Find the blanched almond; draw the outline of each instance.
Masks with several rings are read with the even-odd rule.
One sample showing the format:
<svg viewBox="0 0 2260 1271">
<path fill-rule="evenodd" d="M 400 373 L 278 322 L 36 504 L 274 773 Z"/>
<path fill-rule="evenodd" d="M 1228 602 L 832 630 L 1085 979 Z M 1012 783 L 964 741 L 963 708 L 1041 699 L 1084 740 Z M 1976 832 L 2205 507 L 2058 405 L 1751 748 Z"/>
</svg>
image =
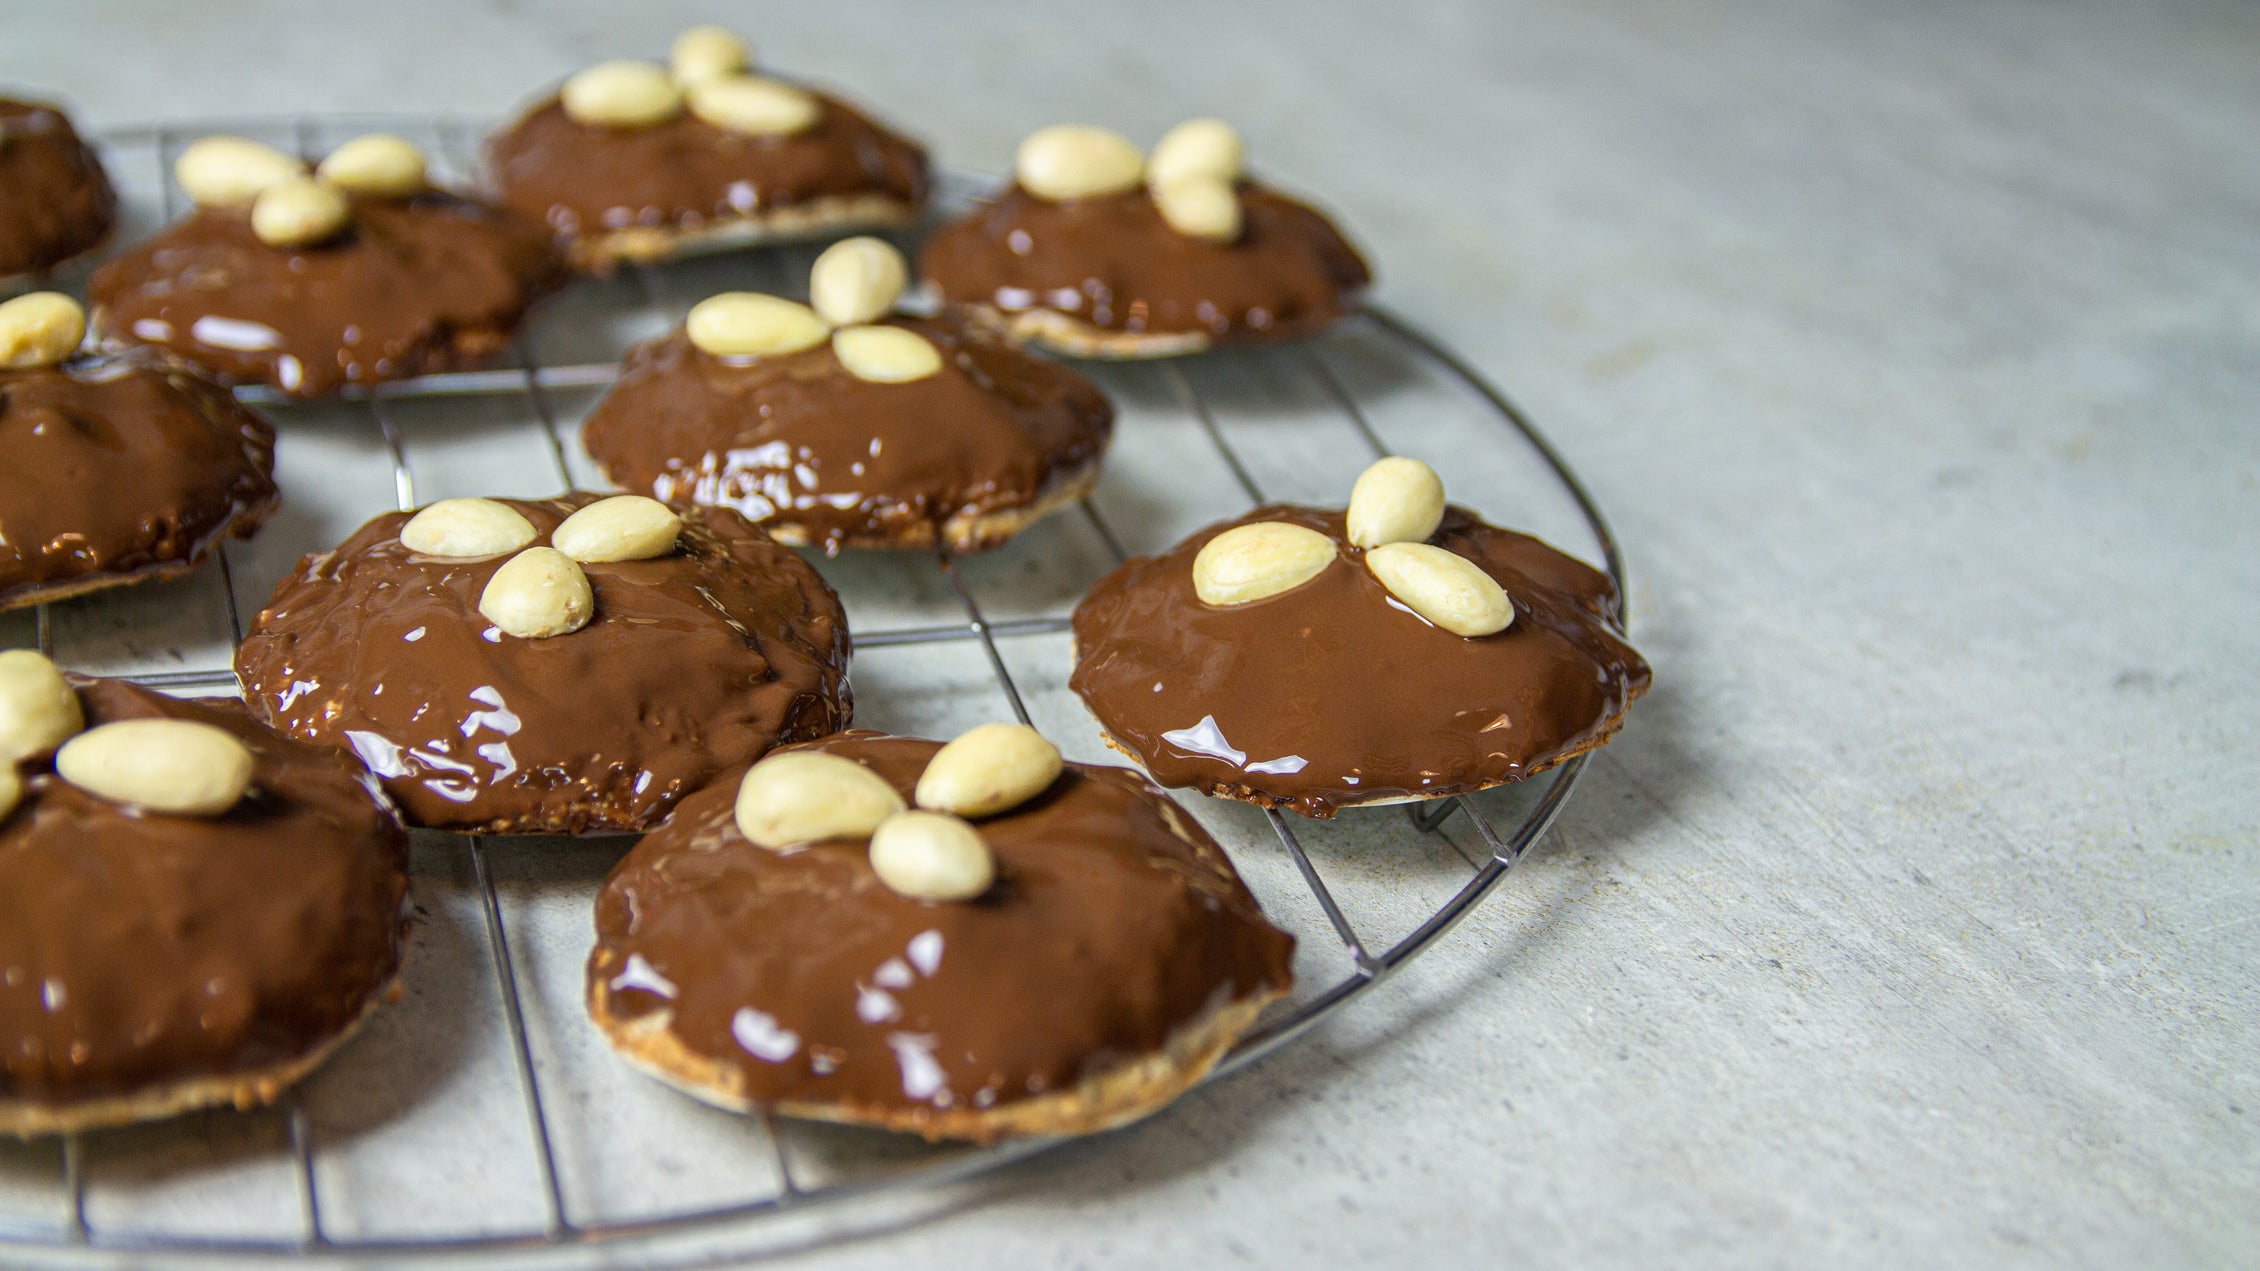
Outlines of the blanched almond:
<svg viewBox="0 0 2260 1271">
<path fill-rule="evenodd" d="M 833 334 L 833 350 L 844 367 L 859 379 L 881 383 L 900 383 L 914 381 L 937 373 L 943 365 L 940 353 L 931 342 L 915 332 L 891 326 L 856 326 L 842 328 Z"/>
<path fill-rule="evenodd" d="M 1155 146 L 1147 163 L 1147 180 L 1154 186 L 1193 176 L 1213 178 L 1230 184 L 1242 175 L 1244 163 L 1244 143 L 1232 125 L 1215 118 L 1198 118 L 1185 121 L 1170 130 Z"/>
<path fill-rule="evenodd" d="M 452 498 L 429 504 L 408 520 L 400 532 L 400 542 L 416 554 L 453 558 L 489 557 L 515 551 L 532 543 L 539 534 L 529 520 L 517 511 L 496 500 L 480 498 Z"/>
<path fill-rule="evenodd" d="M 822 111 L 815 96 L 788 83 L 760 76 L 730 74 L 697 82 L 688 88 L 686 96 L 690 111 L 703 121 L 730 132 L 750 136 L 785 136 L 805 131 L 816 123 Z"/>
<path fill-rule="evenodd" d="M 682 111 L 684 97 L 666 72 L 652 63 L 625 60 L 600 63 L 573 75 L 562 87 L 559 100 L 567 117 L 586 125 L 622 128 L 648 127 L 672 119 Z"/>
<path fill-rule="evenodd" d="M 0 653 L 0 765 L 10 766 L 24 759 L 52 751 L 84 728 L 84 716 L 76 693 L 53 662 L 35 650 L 12 650 Z"/>
<path fill-rule="evenodd" d="M 676 84 L 687 88 L 695 83 L 744 71 L 752 63 L 752 52 L 744 40 L 729 28 L 707 24 L 688 28 L 676 36 L 671 48 L 670 68 Z"/>
<path fill-rule="evenodd" d="M 774 296 L 745 292 L 725 292 L 705 299 L 691 309 L 686 320 L 686 333 L 691 343 L 708 354 L 725 357 L 751 357 L 783 355 L 810 348 L 830 338 L 831 327 L 809 307 Z"/>
<path fill-rule="evenodd" d="M 247 205 L 264 190 L 283 181 L 304 176 L 307 169 L 302 161 L 273 147 L 237 136 L 210 136 L 191 143 L 175 161 L 174 174 L 183 191 L 199 206 Z"/>
<path fill-rule="evenodd" d="M 300 176 L 276 183 L 259 193 L 252 204 L 251 223 L 255 235 L 270 246 L 287 247 L 309 245 L 328 240 L 347 227 L 351 218 L 350 205 L 340 190 L 324 180 Z"/>
<path fill-rule="evenodd" d="M 986 817 L 1016 807 L 1046 790 L 1064 770 L 1060 750 L 1034 728 L 1016 723 L 987 723 L 968 730 L 940 749 L 929 761 L 915 788 L 915 802 L 919 807 L 967 818 Z"/>
<path fill-rule="evenodd" d="M 1230 183 L 1212 177 L 1191 176 L 1151 186 L 1152 196 L 1165 222 L 1180 235 L 1224 243 L 1236 241 L 1242 234 L 1243 216 L 1238 193 Z"/>
<path fill-rule="evenodd" d="M 377 198 L 405 199 L 426 189 L 428 176 L 427 163 L 421 152 L 408 140 L 392 134 L 373 133 L 355 137 L 331 152 L 317 167 L 316 176 L 341 189 Z"/>
<path fill-rule="evenodd" d="M 818 751 L 793 751 L 767 756 L 751 767 L 742 779 L 734 806 L 735 825 L 749 841 L 772 850 L 829 839 L 868 836 L 886 819 L 905 810 L 906 804 L 896 789 L 869 768 L 843 757 Z"/>
<path fill-rule="evenodd" d="M 1265 521 L 1236 526 L 1213 537 L 1196 555 L 1192 569 L 1196 592 L 1203 603 L 1224 606 L 1246 603 L 1283 593 L 1315 578 L 1336 560 L 1339 551 L 1333 539 L 1310 528 L 1285 522 Z"/>
<path fill-rule="evenodd" d="M 889 818 L 873 831 L 869 851 L 871 865 L 882 883 L 907 898 L 931 902 L 969 901 L 988 891 L 995 878 L 994 854 L 973 827 L 959 818 L 942 813 L 906 811 Z"/>
<path fill-rule="evenodd" d="M 1135 145 L 1117 133 L 1099 127 L 1071 124 L 1050 126 L 1027 137 L 1017 150 L 1015 169 L 1019 185 L 1040 198 L 1057 201 L 1101 196 L 1133 189 L 1140 183 L 1144 158 Z"/>
<path fill-rule="evenodd" d="M 680 515 L 660 501 L 640 495 L 622 495 L 601 499 L 574 512 L 551 533 L 551 545 L 576 561 L 593 563 L 653 559 L 673 552 L 683 524 Z"/>
<path fill-rule="evenodd" d="M 1505 629 L 1513 622 L 1514 608 L 1502 587 L 1489 575 L 1461 555 L 1424 543 L 1396 542 L 1366 550 L 1365 564 L 1393 597 L 1435 626 L 1465 637 L 1486 636 Z"/>
<path fill-rule="evenodd" d="M 77 735 L 61 747 L 56 756 L 56 771 L 66 782 L 111 801 L 160 813 L 194 816 L 217 816 L 235 805 L 248 787 L 256 767 L 251 752 L 234 735 L 218 727 L 189 720 L 149 718 L 105 724 Z"/>
<path fill-rule="evenodd" d="M 886 240 L 863 235 L 835 243 L 818 256 L 811 269 L 810 286 L 812 308 L 827 321 L 840 326 L 869 323 L 890 313 L 907 286 L 908 269 L 901 252 Z"/>
<path fill-rule="evenodd" d="M 580 565 L 562 552 L 550 547 L 531 547 L 515 555 L 491 576 L 479 601 L 479 612 L 508 635 L 529 639 L 543 639 L 569 634 L 587 625 L 594 615 L 593 589 Z"/>
<path fill-rule="evenodd" d="M 1445 493 L 1442 480 L 1432 467 L 1418 460 L 1402 457 L 1387 457 L 1369 466 L 1355 482 L 1347 509 L 1347 537 L 1354 546 L 1369 548 L 1395 542 L 1424 542 L 1435 532 L 1445 512 Z"/>
<path fill-rule="evenodd" d="M 87 327 L 84 310 L 76 300 L 59 292 L 32 292 L 0 303 L 0 369 L 24 370 L 53 366 L 67 360 L 83 341 Z"/>
</svg>

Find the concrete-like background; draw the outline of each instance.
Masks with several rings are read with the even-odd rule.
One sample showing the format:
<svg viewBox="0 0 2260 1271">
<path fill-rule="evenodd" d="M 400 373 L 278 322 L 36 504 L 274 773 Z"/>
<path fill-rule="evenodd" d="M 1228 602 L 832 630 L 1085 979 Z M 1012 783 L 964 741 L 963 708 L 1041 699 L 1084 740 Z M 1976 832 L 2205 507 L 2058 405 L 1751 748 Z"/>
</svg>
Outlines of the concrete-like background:
<svg viewBox="0 0 2260 1271">
<path fill-rule="evenodd" d="M 2260 807 L 2253 661 L 2260 633 L 2260 6 L 2222 1 L 1505 0 L 1445 4 L 1053 5 L 611 3 L 101 4 L 0 2 L 0 83 L 63 94 L 89 125 L 297 111 L 430 109 L 497 115 L 541 83 L 603 56 L 657 51 L 686 22 L 721 18 L 749 30 L 771 61 L 842 85 L 930 139 L 945 162 L 996 169 L 1034 125 L 1086 118 L 1147 138 L 1194 111 L 1236 119 L 1264 172 L 1337 208 L 1378 260 L 1385 300 L 1429 325 L 1521 398 L 1609 510 L 1632 566 L 1634 632 L 1660 677 L 1538 858 L 1435 956 L 1303 1044 L 1139 1129 L 1015 1173 L 956 1215 L 810 1253 L 811 1265 L 2053 1265 L 2260 1264 Z"/>
</svg>

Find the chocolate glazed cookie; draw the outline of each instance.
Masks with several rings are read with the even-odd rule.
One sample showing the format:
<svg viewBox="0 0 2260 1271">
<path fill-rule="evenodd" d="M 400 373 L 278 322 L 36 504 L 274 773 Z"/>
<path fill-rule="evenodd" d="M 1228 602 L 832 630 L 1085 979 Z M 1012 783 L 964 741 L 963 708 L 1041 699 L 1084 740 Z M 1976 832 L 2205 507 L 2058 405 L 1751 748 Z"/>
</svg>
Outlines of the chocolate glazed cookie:
<svg viewBox="0 0 2260 1271">
<path fill-rule="evenodd" d="M 1131 560 L 1098 583 L 1074 611 L 1077 663 L 1070 681 L 1118 748 L 1134 755 L 1159 782 L 1324 818 L 1348 806 L 1448 796 L 1532 776 L 1606 742 L 1650 680 L 1650 669 L 1620 634 L 1620 599 L 1607 576 L 1532 537 L 1489 526 L 1464 509 L 1450 506 L 1416 540 L 1470 562 L 1512 599 L 1512 625 L 1474 639 L 1443 629 L 1400 601 L 1365 564 L 1366 551 L 1349 543 L 1344 512 L 1275 504 L 1200 532 L 1160 556 Z M 1281 522 L 1324 537 L 1308 579 L 1276 594 L 1231 605 L 1208 604 L 1195 590 L 1195 561 L 1210 542 L 1234 527 Z"/>
<path fill-rule="evenodd" d="M 205 561 L 227 536 L 250 537 L 280 502 L 272 476 L 274 436 L 271 426 L 201 374 L 153 350 L 76 358 L 54 366 L 0 371 L 0 469 L 11 475 L 0 487 L 0 609 L 10 609 L 118 585 L 176 576 Z"/>
<path fill-rule="evenodd" d="M 977 821 L 977 832 L 994 856 L 994 881 L 973 899 L 926 901 L 903 895 L 874 871 L 870 837 L 835 837 L 776 850 L 750 842 L 734 819 L 735 774 L 694 795 L 616 867 L 597 903 L 597 943 L 587 967 L 590 1013 L 623 1055 L 661 1078 L 718 1105 L 989 1142 L 1007 1135 L 1089 1133 L 1153 1112 L 1205 1074 L 1266 1003 L 1288 991 L 1292 938 L 1269 924 L 1216 843 L 1146 780 L 1124 769 L 1072 764 L 1028 802 Z M 778 754 L 777 762 L 811 751 L 854 761 L 910 800 L 940 743 L 857 731 Z"/>
<path fill-rule="evenodd" d="M 406 936 L 407 838 L 392 810 L 347 755 L 280 737 L 230 702 L 183 702 L 114 680 L 70 680 L 89 729 L 125 721 L 182 720 L 224 730 L 251 755 L 250 791 L 221 815 L 171 815 L 123 805 L 62 780 L 44 752 L 31 755 L 20 768 L 22 803 L 0 822 L 0 1134 L 45 1134 L 158 1118 L 199 1106 L 264 1104 L 326 1057 L 397 987 Z"/>
<path fill-rule="evenodd" d="M 67 118 L 54 106 L 0 97 L 0 284 L 14 275 L 40 272 L 100 245 L 113 231 L 116 220 L 116 195 L 94 151 L 82 141 Z"/>
<path fill-rule="evenodd" d="M 660 557 L 584 564 L 592 607 L 578 615 L 587 625 L 543 639 L 511 635 L 487 615 L 490 583 L 532 543 L 549 543 L 569 514 L 601 501 L 597 494 L 576 493 L 549 500 L 464 500 L 521 520 L 523 536 L 485 555 L 445 556 L 416 551 L 401 540 L 408 513 L 379 516 L 331 552 L 307 557 L 280 585 L 238 652 L 236 666 L 254 711 L 290 735 L 350 748 L 379 776 L 415 825 L 470 832 L 523 833 L 649 829 L 686 793 L 779 743 L 829 734 L 849 721 L 848 633 L 838 597 L 800 557 L 731 511 L 682 507 L 679 536 Z"/>
</svg>

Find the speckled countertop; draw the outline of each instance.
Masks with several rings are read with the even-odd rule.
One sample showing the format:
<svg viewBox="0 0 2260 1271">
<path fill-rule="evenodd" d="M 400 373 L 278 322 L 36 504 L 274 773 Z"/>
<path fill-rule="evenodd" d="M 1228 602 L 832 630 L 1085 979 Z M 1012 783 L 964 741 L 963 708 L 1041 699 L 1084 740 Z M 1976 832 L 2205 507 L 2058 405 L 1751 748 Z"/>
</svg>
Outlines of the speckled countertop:
<svg viewBox="0 0 2260 1271">
<path fill-rule="evenodd" d="M 63 93 L 90 125 L 326 109 L 502 112 L 532 87 L 600 56 L 656 50 L 686 22 L 721 17 L 749 30 L 771 61 L 850 87 L 964 166 L 999 168 L 1024 130 L 1071 117 L 1148 136 L 1194 111 L 1235 118 L 1264 170 L 1336 207 L 1374 252 L 1387 301 L 1429 325 L 1522 399 L 1589 482 L 1628 552 L 1634 629 L 1659 678 L 1537 859 L 1434 956 L 1303 1043 L 1139 1128 L 969 1188 L 958 1211 L 806 1249 L 808 1266 L 985 1265 L 2232 1265 L 2260 1257 L 2260 828 L 2252 661 L 2260 588 L 2260 9 L 2227 0 L 1875 5 L 1819 0 L 1095 6 L 564 4 L 60 4 L 0 2 L 0 82 Z"/>
</svg>

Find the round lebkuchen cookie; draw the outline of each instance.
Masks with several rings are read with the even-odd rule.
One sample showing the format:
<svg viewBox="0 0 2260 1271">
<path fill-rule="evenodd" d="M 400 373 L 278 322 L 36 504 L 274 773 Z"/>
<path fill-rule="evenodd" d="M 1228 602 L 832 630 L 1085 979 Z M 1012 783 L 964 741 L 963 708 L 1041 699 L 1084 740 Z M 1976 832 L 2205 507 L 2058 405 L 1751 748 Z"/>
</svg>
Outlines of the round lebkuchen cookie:
<svg viewBox="0 0 2260 1271">
<path fill-rule="evenodd" d="M 412 824 L 467 833 L 562 833 L 648 830 L 681 796 L 778 745 L 843 728 L 850 715 L 847 626 L 837 596 L 808 563 L 730 510 L 665 506 L 647 498 L 576 493 L 549 500 L 457 499 L 375 518 L 335 550 L 306 558 L 282 581 L 239 650 L 235 664 L 253 710 L 288 735 L 349 748 L 382 780 Z"/>
<path fill-rule="evenodd" d="M 1129 770 L 1060 762 L 1057 751 L 1022 725 L 984 725 L 949 744 L 858 731 L 787 749 L 692 796 L 618 865 L 601 893 L 587 985 L 591 1018 L 629 1061 L 698 1098 L 720 1106 L 985 1142 L 1010 1136 L 1092 1133 L 1151 1113 L 1194 1084 L 1291 980 L 1292 938 L 1269 924 L 1216 843 L 1150 783 Z"/>
<path fill-rule="evenodd" d="M 1239 137 L 1218 120 L 1194 120 L 1171 132 L 1148 159 L 1115 133 L 1074 125 L 1044 129 L 1022 143 L 1013 186 L 930 236 L 920 257 L 922 275 L 952 310 L 1018 341 L 1085 358 L 1144 358 L 1196 353 L 1212 346 L 1280 342 L 1313 334 L 1353 310 L 1372 277 L 1360 254 L 1322 213 L 1243 176 Z"/>
<path fill-rule="evenodd" d="M 65 115 L 52 105 L 0 97 L 0 294 L 6 294 L 10 278 L 41 273 L 104 243 L 116 224 L 116 195 L 94 151 L 80 138 Z"/>
<path fill-rule="evenodd" d="M 264 384 L 296 397 L 317 398 L 398 378 L 478 367 L 508 347 L 528 310 L 569 276 L 545 226 L 518 214 L 428 185 L 422 155 L 402 139 L 374 133 L 342 145 L 310 173 L 300 160 L 242 138 L 210 137 L 189 146 L 176 165 L 176 177 L 198 206 L 181 220 L 97 270 L 89 285 L 96 326 L 108 342 L 163 347 L 232 383 Z"/>
<path fill-rule="evenodd" d="M 35 652 L 0 653 L 0 1134 L 34 1136 L 156 1119 L 207 1106 L 258 1107 L 319 1065 L 383 1002 L 397 996 L 407 930 L 407 837 L 391 807 L 346 754 L 284 738 L 252 720 L 235 702 L 180 701 L 118 681 L 64 677 Z"/>
<path fill-rule="evenodd" d="M 831 235 L 845 230 L 906 225 L 915 220 L 928 194 L 928 161 L 924 150 L 834 95 L 749 70 L 750 54 L 743 42 L 716 27 L 682 33 L 670 69 L 643 62 L 607 62 L 579 73 L 489 141 L 486 163 L 501 202 L 553 227 L 579 269 L 602 274 L 622 262 L 654 262 L 689 250 Z"/>
<path fill-rule="evenodd" d="M 1274 504 L 1204 530 L 1157 557 L 1133 559 L 1096 584 L 1074 611 L 1076 665 L 1070 680 L 1115 747 L 1135 757 L 1160 783 L 1324 818 L 1345 807 L 1448 797 L 1535 775 L 1608 741 L 1650 681 L 1649 667 L 1622 637 L 1620 597 L 1608 576 L 1529 536 L 1487 525 L 1465 509 L 1445 505 L 1441 480 L 1418 461 L 1391 459 L 1361 477 L 1348 512 Z"/>
<path fill-rule="evenodd" d="M 0 304 L 0 468 L 10 479 L 0 486 L 0 611 L 112 587 L 182 575 L 208 559 L 227 536 L 250 537 L 280 502 L 272 476 L 274 435 L 268 424 L 199 372 L 152 349 L 84 356 L 74 352 L 86 325 L 76 302 L 55 293 L 33 293 Z"/>
<path fill-rule="evenodd" d="M 685 328 L 631 350 L 622 377 L 583 425 L 584 446 L 614 483 L 658 498 L 732 507 L 786 542 L 824 547 L 982 549 L 998 545 L 1042 516 L 1085 495 L 1095 482 L 1112 427 L 1113 407 L 1094 385 L 1072 371 L 953 321 L 892 315 L 906 269 L 892 246 L 866 237 L 837 244 L 819 257 L 812 278 L 813 309 L 770 296 L 726 292 L 695 307 Z"/>
</svg>

